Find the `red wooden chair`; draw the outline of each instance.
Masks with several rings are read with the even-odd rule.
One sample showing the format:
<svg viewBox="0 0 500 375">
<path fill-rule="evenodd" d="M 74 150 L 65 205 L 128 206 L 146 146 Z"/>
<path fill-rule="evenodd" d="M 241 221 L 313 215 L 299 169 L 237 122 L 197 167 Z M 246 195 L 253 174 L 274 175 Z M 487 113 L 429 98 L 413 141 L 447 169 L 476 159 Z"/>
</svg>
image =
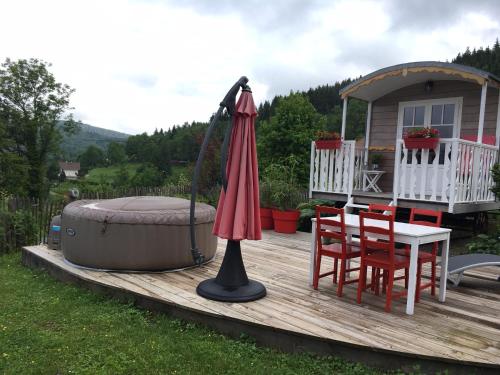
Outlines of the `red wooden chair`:
<svg viewBox="0 0 500 375">
<path fill-rule="evenodd" d="M 314 289 L 318 288 L 319 278 L 331 275 L 333 275 L 333 282 L 337 284 L 337 275 L 338 281 L 337 295 L 341 297 L 344 284 L 349 284 L 359 281 L 356 279 L 346 280 L 346 274 L 350 272 L 359 270 L 359 267 L 355 268 L 347 268 L 347 260 L 360 257 L 360 248 L 347 242 L 345 222 L 344 210 L 330 207 L 320 206 L 316 206 L 316 223 L 317 249 L 313 279 L 313 285 Z M 321 260 L 323 256 L 334 258 L 334 270 L 320 274 L 321 264 Z M 337 221 L 321 217 L 322 213 L 331 216 L 338 215 L 341 221 Z M 323 244 L 323 239 L 327 239 L 337 241 L 330 244 Z M 340 274 L 338 271 L 338 263 L 340 260 Z"/>
<path fill-rule="evenodd" d="M 367 266 L 378 269 L 382 269 L 388 280 L 387 285 L 386 301 L 385 310 L 391 312 L 392 299 L 407 295 L 405 290 L 397 293 L 393 293 L 393 288 L 395 271 L 401 269 L 409 268 L 409 259 L 408 257 L 395 254 L 394 241 L 394 216 L 368 212 L 360 212 L 361 261 L 357 295 L 357 302 L 361 303 L 362 292 L 366 289 Z M 377 220 L 382 226 L 376 226 L 367 224 L 366 219 Z"/>
<path fill-rule="evenodd" d="M 439 245 L 436 241 L 432 246 L 431 252 L 419 250 L 418 255 L 417 280 L 417 288 L 415 296 L 416 303 L 420 300 L 421 289 L 431 288 L 431 295 L 435 297 L 436 273 L 436 259 Z M 442 222 L 442 212 L 424 209 L 412 208 L 411 210 L 409 223 L 434 227 L 440 227 Z M 422 265 L 425 263 L 431 263 L 431 279 L 429 283 L 422 284 Z M 399 251 L 400 255 L 410 256 L 410 248 L 408 244 L 404 250 L 403 248 L 404 254 Z M 424 218 L 427 220 L 422 220 Z"/>
<path fill-rule="evenodd" d="M 377 213 L 377 212 L 381 213 L 390 212 L 395 218 L 396 214 L 396 210 L 397 208 L 396 206 L 392 206 L 380 204 L 369 204 L 368 209 L 369 212 L 373 212 Z"/>
<path fill-rule="evenodd" d="M 390 214 L 395 218 L 396 214 L 397 206 L 392 206 L 381 204 L 377 204 L 373 203 L 368 205 L 368 212 L 372 212 L 384 214 Z M 371 289 L 375 291 L 378 296 L 379 291 L 380 271 L 379 269 L 372 268 L 372 280 Z M 396 278 L 394 280 L 405 279 L 405 287 L 407 288 L 408 279 L 407 275 L 409 271 L 405 270 L 405 275 Z"/>
</svg>

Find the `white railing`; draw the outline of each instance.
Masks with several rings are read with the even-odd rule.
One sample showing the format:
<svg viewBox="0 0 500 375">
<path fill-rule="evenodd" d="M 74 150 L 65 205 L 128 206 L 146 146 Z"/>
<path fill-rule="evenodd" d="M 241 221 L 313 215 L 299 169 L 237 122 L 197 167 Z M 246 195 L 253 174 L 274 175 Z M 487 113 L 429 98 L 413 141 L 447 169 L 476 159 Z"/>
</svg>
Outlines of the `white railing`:
<svg viewBox="0 0 500 375">
<path fill-rule="evenodd" d="M 316 192 L 337 193 L 351 195 L 354 183 L 355 155 L 355 141 L 343 141 L 340 149 L 316 149 L 315 142 L 311 143 L 310 181 L 310 196 L 312 196 L 312 192 Z"/>
<path fill-rule="evenodd" d="M 367 161 L 367 157 L 368 150 L 364 148 L 355 148 L 355 152 L 354 173 L 353 174 L 354 179 L 353 188 L 355 190 L 363 190 L 363 170 L 367 168 L 365 161 Z"/>
<path fill-rule="evenodd" d="M 410 150 L 405 147 L 403 140 L 398 140 L 395 155 L 394 192 L 394 200 L 401 199 L 421 200 L 448 203 L 450 212 L 452 212 L 454 203 L 472 203 L 482 201 L 494 201 L 494 194 L 490 191 L 493 184 L 491 170 L 498 157 L 498 147 L 457 139 L 441 139 L 439 143 L 434 150 L 422 149 L 416 149 Z"/>
<path fill-rule="evenodd" d="M 457 140 L 457 160 L 455 177 L 454 182 L 454 203 L 493 201 L 496 199 L 491 189 L 494 184 L 493 178 L 491 170 L 497 160 L 499 150 L 496 146 L 481 144 L 464 140 Z"/>
</svg>

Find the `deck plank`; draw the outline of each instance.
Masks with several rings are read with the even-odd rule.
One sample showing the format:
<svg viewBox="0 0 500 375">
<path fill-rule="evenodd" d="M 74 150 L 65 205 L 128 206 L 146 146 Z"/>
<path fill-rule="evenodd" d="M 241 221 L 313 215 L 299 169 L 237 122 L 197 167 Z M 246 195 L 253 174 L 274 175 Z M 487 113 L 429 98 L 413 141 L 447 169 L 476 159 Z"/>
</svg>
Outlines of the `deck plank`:
<svg viewBox="0 0 500 375">
<path fill-rule="evenodd" d="M 50 250 L 43 246 L 30 246 L 24 250 L 47 261 L 65 271 L 85 280 L 146 296 L 175 305 L 217 316 L 227 317 L 269 327 L 370 348 L 395 351 L 413 356 L 424 356 L 479 364 L 500 365 L 500 299 L 498 283 L 494 281 L 498 275 L 498 269 L 492 268 L 467 271 L 465 287 L 449 288 L 446 303 L 440 303 L 426 291 L 417 305 L 413 316 L 405 315 L 405 300 L 395 301 L 391 315 L 384 312 L 384 296 L 375 296 L 368 292 L 363 294 L 363 303 L 359 306 L 355 301 L 357 284 L 346 285 L 343 298 L 336 297 L 336 286 L 332 284 L 331 279 L 322 278 L 317 292 L 308 285 L 309 249 L 309 234 L 286 235 L 265 232 L 262 241 L 243 241 L 242 249 L 248 276 L 264 283 L 268 291 L 267 298 L 244 304 L 222 303 L 204 299 L 196 294 L 195 289 L 199 282 L 217 274 L 225 247 L 225 241 L 219 241 L 217 255 L 213 261 L 201 267 L 178 272 L 164 273 L 130 273 L 100 272 L 75 267 L 65 262 L 61 252 Z M 424 267 L 424 276 L 429 277 L 429 267 Z M 325 268 L 332 263 L 325 262 Z"/>
</svg>

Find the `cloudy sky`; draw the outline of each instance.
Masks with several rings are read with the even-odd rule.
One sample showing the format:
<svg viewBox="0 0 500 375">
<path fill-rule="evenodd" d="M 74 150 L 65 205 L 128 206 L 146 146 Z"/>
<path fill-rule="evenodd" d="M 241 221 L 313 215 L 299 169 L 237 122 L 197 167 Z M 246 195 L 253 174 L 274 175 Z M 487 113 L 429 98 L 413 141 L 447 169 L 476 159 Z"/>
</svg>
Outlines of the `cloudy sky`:
<svg viewBox="0 0 500 375">
<path fill-rule="evenodd" d="M 257 102 L 282 94 L 365 74 L 382 67 L 404 62 L 426 60 L 448 61 L 466 48 L 492 45 L 500 33 L 500 7 L 497 0 L 413 0 L 349 1 L 291 0 L 244 0 L 187 0 L 183 1 L 149 0 L 45 1 L 1 0 L 0 60 L 36 57 L 52 63 L 51 68 L 57 79 L 77 89 L 72 98 L 75 118 L 89 124 L 134 134 L 193 121 L 206 121 L 232 84 L 242 75 L 248 75 Z"/>
</svg>

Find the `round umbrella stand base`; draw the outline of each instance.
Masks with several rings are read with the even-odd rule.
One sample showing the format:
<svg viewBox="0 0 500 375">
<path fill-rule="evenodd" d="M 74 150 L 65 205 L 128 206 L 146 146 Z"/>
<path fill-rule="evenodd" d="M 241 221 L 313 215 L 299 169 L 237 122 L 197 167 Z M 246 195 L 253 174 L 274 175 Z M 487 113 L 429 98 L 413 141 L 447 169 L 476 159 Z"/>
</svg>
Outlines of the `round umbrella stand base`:
<svg viewBox="0 0 500 375">
<path fill-rule="evenodd" d="M 230 288 L 222 286 L 217 283 L 215 278 L 203 281 L 199 284 L 196 290 L 199 295 L 205 298 L 218 301 L 227 302 L 247 302 L 259 299 L 266 295 L 266 288 L 262 283 L 249 279 L 248 284 L 234 288 Z"/>
</svg>

